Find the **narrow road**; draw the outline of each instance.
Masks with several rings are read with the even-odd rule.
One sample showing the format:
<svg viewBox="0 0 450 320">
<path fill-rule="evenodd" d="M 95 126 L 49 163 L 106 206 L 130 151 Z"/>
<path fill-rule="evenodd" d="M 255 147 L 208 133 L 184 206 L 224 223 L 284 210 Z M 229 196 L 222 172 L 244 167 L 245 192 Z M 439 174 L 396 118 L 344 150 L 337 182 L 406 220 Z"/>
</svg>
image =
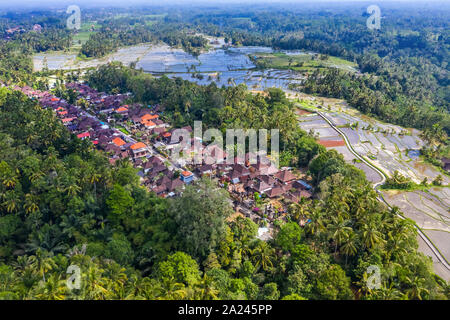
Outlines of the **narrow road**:
<svg viewBox="0 0 450 320">
<path fill-rule="evenodd" d="M 342 136 L 351 153 L 357 158 L 363 162 L 372 169 L 376 171 L 382 177 L 381 181 L 374 184 L 373 187 L 378 195 L 378 200 L 382 202 L 390 209 L 393 208 L 387 203 L 382 194 L 377 188 L 386 182 L 386 175 L 379 169 L 373 165 L 354 150 L 344 132 L 334 125 L 331 120 L 327 118 L 324 114 L 318 111 L 317 114 L 323 119 L 335 130 Z M 419 227 L 415 223 L 415 227 L 417 230 L 419 235 L 422 239 L 432 251 L 438 259 L 447 270 L 450 270 L 450 266 L 445 258 Z M 397 216 L 402 219 L 407 219 L 401 215 L 396 213 Z"/>
</svg>

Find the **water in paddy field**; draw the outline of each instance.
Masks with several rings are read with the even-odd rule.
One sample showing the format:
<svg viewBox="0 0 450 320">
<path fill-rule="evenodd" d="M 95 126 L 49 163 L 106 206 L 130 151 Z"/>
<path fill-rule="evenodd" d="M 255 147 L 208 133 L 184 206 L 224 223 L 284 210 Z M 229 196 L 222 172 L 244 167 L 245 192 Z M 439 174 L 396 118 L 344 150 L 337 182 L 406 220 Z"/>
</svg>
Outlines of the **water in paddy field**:
<svg viewBox="0 0 450 320">
<path fill-rule="evenodd" d="M 249 89 L 261 90 L 271 87 L 287 89 L 290 83 L 300 83 L 305 77 L 290 70 L 277 70 L 273 69 L 257 70 L 248 55 L 259 53 L 273 53 L 273 49 L 269 47 L 241 47 L 224 49 L 218 46 L 196 57 L 179 49 L 172 48 L 167 45 L 158 45 L 144 44 L 120 49 L 116 52 L 101 58 L 85 60 L 77 60 L 76 55 L 60 52 L 38 54 L 34 56 L 34 71 L 40 71 L 46 66 L 50 70 L 70 70 L 92 68 L 113 61 L 118 61 L 126 65 L 137 61 L 136 68 L 140 68 L 149 73 L 159 76 L 166 73 L 169 78 L 179 77 L 203 85 L 207 85 L 214 81 L 220 87 L 233 85 L 246 84 Z M 291 51 L 281 51 L 287 54 L 307 54 L 297 50 Z"/>
<path fill-rule="evenodd" d="M 214 82 L 219 86 L 238 85 L 244 83 L 251 89 L 264 89 L 270 87 L 288 88 L 289 83 L 300 83 L 304 77 L 289 70 L 280 70 L 268 69 L 263 71 L 257 70 L 252 70 L 255 66 L 248 57 L 249 54 L 260 52 L 271 53 L 273 49 L 266 47 L 243 47 L 224 49 L 216 49 L 200 54 L 197 58 L 187 53 L 180 49 L 172 49 L 166 46 L 160 46 L 148 51 L 139 61 L 136 67 L 141 68 L 145 71 L 157 75 L 167 73 L 167 76 L 173 78 L 177 77 L 204 85 Z"/>
</svg>

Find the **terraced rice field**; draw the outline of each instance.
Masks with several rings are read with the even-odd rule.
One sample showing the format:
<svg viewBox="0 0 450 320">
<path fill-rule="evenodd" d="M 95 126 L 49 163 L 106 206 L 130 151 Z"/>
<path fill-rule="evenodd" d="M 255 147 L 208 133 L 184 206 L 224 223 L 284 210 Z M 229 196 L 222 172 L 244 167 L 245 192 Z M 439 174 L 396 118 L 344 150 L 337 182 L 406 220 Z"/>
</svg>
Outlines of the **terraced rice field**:
<svg viewBox="0 0 450 320">
<path fill-rule="evenodd" d="M 437 246 L 442 255 L 450 262 L 450 200 L 450 188 L 445 187 L 443 188 L 431 188 L 427 191 L 412 191 L 408 192 L 390 191 L 382 191 L 386 201 L 392 205 L 399 207 L 405 216 L 415 221 L 416 223 L 433 243 Z"/>
<path fill-rule="evenodd" d="M 426 177 L 430 182 L 441 173 L 434 167 L 421 161 L 419 157 L 408 153 L 412 150 L 419 150 L 425 143 L 419 138 L 420 131 L 413 129 L 406 130 L 396 125 L 386 124 L 361 114 L 356 110 L 347 106 L 345 102 L 338 100 L 297 95 L 296 98 L 300 98 L 304 101 L 309 99 L 308 107 L 319 110 L 337 127 L 344 133 L 354 151 L 381 170 L 389 177 L 396 169 L 403 175 L 409 177 L 418 184 Z M 450 262 L 450 196 L 449 177 L 444 175 L 443 178 L 445 187 L 431 187 L 424 191 L 412 191 L 382 190 L 383 195 L 387 203 L 392 206 L 397 206 L 407 218 L 413 219 L 446 260 Z M 355 162 L 355 157 L 346 145 L 342 146 L 333 146 L 331 142 L 339 140 L 339 134 L 325 121 L 316 115 L 297 113 L 299 117 L 299 126 L 307 131 L 311 130 L 318 134 L 319 142 L 328 148 L 336 150 L 343 155 L 345 160 L 364 171 L 368 180 L 374 183 L 383 181 L 378 173 L 362 162 Z M 418 237 L 419 249 L 433 259 L 435 272 L 443 278 L 450 282 L 450 271 L 446 269 L 422 239 Z M 319 101 L 324 101 L 319 108 Z"/>
</svg>

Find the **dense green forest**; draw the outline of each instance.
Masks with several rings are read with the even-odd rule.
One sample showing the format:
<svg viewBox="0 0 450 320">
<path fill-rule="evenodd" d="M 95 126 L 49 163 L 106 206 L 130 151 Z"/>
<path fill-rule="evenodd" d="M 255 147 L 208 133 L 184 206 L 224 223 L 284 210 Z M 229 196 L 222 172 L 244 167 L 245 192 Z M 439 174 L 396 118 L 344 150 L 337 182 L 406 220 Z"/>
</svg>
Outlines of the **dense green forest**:
<svg viewBox="0 0 450 320">
<path fill-rule="evenodd" d="M 33 74 L 33 69 L 32 54 L 52 50 L 63 50 L 70 47 L 72 40 L 72 32 L 66 29 L 64 20 L 55 16 L 47 17 L 41 14 L 31 18 L 26 15 L 17 15 L 9 14 L 5 16 L 10 19 L 0 18 L 0 36 L 4 35 L 9 27 L 13 27 L 19 24 L 27 32 L 18 32 L 13 34 L 10 39 L 0 38 L 0 80 L 7 83 L 36 84 L 36 78 Z M 35 23 L 40 25 L 44 31 L 38 32 L 29 30 Z"/>
<path fill-rule="evenodd" d="M 99 31 L 91 34 L 87 42 L 82 45 L 80 52 L 81 57 L 101 57 L 116 50 L 121 47 L 126 46 L 152 42 L 157 43 L 161 41 L 173 47 L 179 47 L 188 52 L 194 55 L 198 55 L 202 49 L 206 48 L 208 41 L 203 37 L 199 35 L 195 35 L 185 27 L 177 24 L 151 23 L 144 17 L 122 17 L 118 18 L 108 18 L 97 22 L 102 26 Z"/>
</svg>

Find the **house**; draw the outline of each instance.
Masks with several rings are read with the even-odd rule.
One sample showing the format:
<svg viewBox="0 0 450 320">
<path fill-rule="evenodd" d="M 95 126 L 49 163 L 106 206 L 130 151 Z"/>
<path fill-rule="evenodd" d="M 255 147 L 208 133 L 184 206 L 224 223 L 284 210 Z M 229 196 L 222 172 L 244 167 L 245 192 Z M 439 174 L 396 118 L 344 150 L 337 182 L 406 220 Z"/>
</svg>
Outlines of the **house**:
<svg viewBox="0 0 450 320">
<path fill-rule="evenodd" d="M 215 144 L 211 144 L 203 148 L 203 159 L 204 163 L 209 164 L 219 164 L 223 163 L 226 156 L 226 152 L 223 151 L 220 147 Z"/>
<path fill-rule="evenodd" d="M 163 177 L 159 179 L 156 183 L 156 185 L 162 185 L 166 186 L 167 184 L 171 182 L 171 179 L 166 176 L 163 176 Z"/>
<path fill-rule="evenodd" d="M 156 128 L 156 124 L 152 121 L 150 120 L 148 121 L 147 121 L 143 123 L 145 127 L 145 128 L 149 129 Z"/>
<path fill-rule="evenodd" d="M 190 126 L 186 126 L 181 128 L 182 130 L 186 130 L 190 133 L 194 132 L 193 131 L 192 127 Z"/>
<path fill-rule="evenodd" d="M 109 144 L 105 147 L 105 151 L 108 153 L 111 153 L 116 155 L 120 153 L 121 152 L 121 148 L 117 146 L 114 144 Z"/>
<path fill-rule="evenodd" d="M 167 182 L 167 188 L 169 192 L 172 192 L 176 190 L 177 189 L 182 188 L 183 184 L 184 185 L 182 180 L 180 179 L 173 179 L 175 180 L 171 180 L 168 184 Z"/>
<path fill-rule="evenodd" d="M 277 186 L 267 191 L 266 193 L 269 198 L 274 198 L 280 196 L 285 193 L 285 191 L 281 186 Z"/>
<path fill-rule="evenodd" d="M 158 118 L 158 115 L 153 115 L 147 113 L 140 117 L 140 121 L 141 125 L 142 125 L 146 128 L 155 128 L 156 126 L 156 124 L 151 120 L 154 120 Z"/>
<path fill-rule="evenodd" d="M 287 193 L 284 195 L 284 199 L 290 202 L 297 203 L 300 201 L 300 197 L 298 197 L 298 196 L 291 193 Z"/>
<path fill-rule="evenodd" d="M 250 171 L 244 166 L 240 164 L 237 164 L 233 166 L 233 170 L 232 175 L 239 178 L 243 176 L 247 176 L 250 175 Z"/>
<path fill-rule="evenodd" d="M 260 175 L 262 176 L 258 176 L 258 178 L 259 180 L 264 182 L 269 185 L 272 186 L 276 183 L 276 180 L 270 176 L 266 175 Z"/>
<path fill-rule="evenodd" d="M 287 183 L 297 178 L 295 176 L 290 170 L 283 170 L 285 171 L 281 171 L 276 174 L 275 175 L 276 178 L 283 183 Z"/>
<path fill-rule="evenodd" d="M 64 125 L 69 125 L 73 122 L 72 121 L 76 119 L 77 118 L 72 117 L 70 118 L 64 118 L 61 120 Z"/>
<path fill-rule="evenodd" d="M 253 183 L 252 190 L 255 192 L 261 193 L 265 193 L 271 189 L 272 187 L 266 183 L 262 181 L 259 181 L 254 184 Z"/>
<path fill-rule="evenodd" d="M 90 137 L 90 133 L 88 132 L 83 132 L 85 133 L 81 133 L 77 135 L 78 138 L 83 140 Z"/>
<path fill-rule="evenodd" d="M 153 120 L 152 120 L 155 124 L 157 127 L 164 127 L 166 124 L 160 119 L 155 119 Z"/>
<path fill-rule="evenodd" d="M 149 151 L 147 147 L 144 143 L 140 142 L 138 142 L 134 144 L 130 146 L 130 148 L 134 159 L 135 158 L 144 157 L 149 154 Z"/>
<path fill-rule="evenodd" d="M 112 142 L 113 143 L 117 146 L 120 147 L 124 146 L 127 143 L 120 138 L 121 137 L 117 137 L 113 139 Z"/>
<path fill-rule="evenodd" d="M 182 172 L 180 177 L 183 182 L 187 184 L 191 183 L 193 181 L 194 177 L 193 173 L 189 171 L 184 171 Z"/>
<path fill-rule="evenodd" d="M 128 108 L 125 106 L 123 106 L 118 108 L 114 111 L 117 113 L 122 114 L 127 114 L 128 112 Z"/>
<path fill-rule="evenodd" d="M 200 174 L 198 175 L 211 174 L 213 169 L 212 166 L 213 165 L 206 164 L 202 166 L 196 168 L 196 171 Z"/>
<path fill-rule="evenodd" d="M 309 184 L 302 180 L 298 180 L 293 183 L 293 187 L 297 189 L 310 190 L 312 189 L 312 185 L 311 187 Z"/>
<path fill-rule="evenodd" d="M 258 172 L 259 172 L 260 175 L 272 175 L 276 174 L 279 170 L 271 163 L 269 163 L 267 164 L 260 161 L 256 164 L 252 164 L 251 167 L 252 168 Z"/>
<path fill-rule="evenodd" d="M 129 157 L 130 155 L 128 151 L 126 150 L 119 153 L 119 158 L 124 159 Z"/>
<path fill-rule="evenodd" d="M 155 127 L 151 130 L 151 134 L 154 134 L 159 136 L 165 133 L 166 133 L 166 128 L 162 127 Z M 169 135 L 171 134 L 167 132 Z"/>
</svg>

